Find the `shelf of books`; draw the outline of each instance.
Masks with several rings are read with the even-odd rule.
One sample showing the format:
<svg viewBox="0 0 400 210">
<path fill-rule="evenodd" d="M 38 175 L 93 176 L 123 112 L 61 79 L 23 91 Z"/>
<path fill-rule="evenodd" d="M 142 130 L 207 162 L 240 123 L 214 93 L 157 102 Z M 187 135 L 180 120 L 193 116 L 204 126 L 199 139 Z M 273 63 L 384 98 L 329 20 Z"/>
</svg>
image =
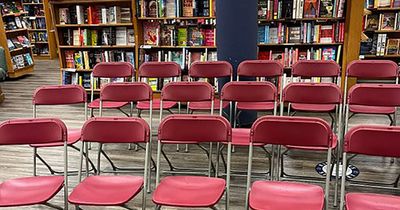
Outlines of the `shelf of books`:
<svg viewBox="0 0 400 210">
<path fill-rule="evenodd" d="M 216 33 L 215 0 L 209 0 L 138 0 L 136 7 L 139 34 L 138 38 L 139 44 L 139 63 L 150 61 L 173 61 L 181 65 L 182 71 L 182 80 L 187 80 L 187 72 L 191 64 L 196 61 L 210 61 L 217 60 Z M 154 91 L 161 90 L 163 84 L 168 80 L 160 81 L 154 79 L 150 79 L 150 83 Z"/>
<path fill-rule="evenodd" d="M 90 76 L 92 68 L 99 62 L 110 62 L 127 61 L 136 67 L 136 58 L 134 22 L 134 2 L 125 0 L 116 0 L 112 1 L 104 0 L 95 1 L 77 0 L 73 1 L 65 0 L 50 0 L 53 23 L 55 27 L 57 44 L 59 51 L 60 68 L 62 84 L 79 84 L 88 90 L 93 86 L 97 91 L 100 87 L 102 80 L 96 80 L 91 84 Z"/>
<path fill-rule="evenodd" d="M 360 50 L 360 59 L 389 59 L 400 63 L 400 53 L 399 49 L 400 39 L 400 0 L 365 0 L 364 20 L 363 31 Z"/>
<path fill-rule="evenodd" d="M 345 31 L 346 15 L 345 10 L 346 4 L 346 0 L 258 0 L 258 12 L 259 24 L 258 33 L 259 59 L 268 60 L 279 60 L 285 67 L 286 73 L 290 73 L 290 69 L 293 64 L 299 60 L 334 60 L 341 64 L 345 39 Z"/>
<path fill-rule="evenodd" d="M 22 76 L 29 73 L 33 72 L 34 68 L 34 61 L 32 55 L 33 54 L 32 50 L 33 46 L 29 40 L 28 25 L 27 18 L 28 12 L 24 10 L 23 6 L 21 1 L 0 1 L 1 16 L 0 21 L 0 42 L 5 51 L 6 60 L 7 64 L 7 70 L 9 78 L 14 78 Z"/>
<path fill-rule="evenodd" d="M 23 9 L 29 13 L 25 16 L 27 24 L 31 42 L 34 46 L 33 48 L 34 58 L 39 59 L 52 59 L 56 57 L 56 46 L 54 34 L 50 31 L 51 23 L 51 18 L 48 4 L 48 0 L 22 0 Z"/>
</svg>

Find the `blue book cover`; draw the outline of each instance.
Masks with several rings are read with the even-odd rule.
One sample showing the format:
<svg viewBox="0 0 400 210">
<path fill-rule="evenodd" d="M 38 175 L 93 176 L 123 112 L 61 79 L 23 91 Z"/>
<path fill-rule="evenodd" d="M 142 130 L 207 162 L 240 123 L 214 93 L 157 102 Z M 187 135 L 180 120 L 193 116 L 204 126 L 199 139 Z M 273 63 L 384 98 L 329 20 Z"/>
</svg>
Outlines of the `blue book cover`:
<svg viewBox="0 0 400 210">
<path fill-rule="evenodd" d="M 258 43 L 263 44 L 265 43 L 265 26 L 259 26 L 258 29 Z"/>
</svg>

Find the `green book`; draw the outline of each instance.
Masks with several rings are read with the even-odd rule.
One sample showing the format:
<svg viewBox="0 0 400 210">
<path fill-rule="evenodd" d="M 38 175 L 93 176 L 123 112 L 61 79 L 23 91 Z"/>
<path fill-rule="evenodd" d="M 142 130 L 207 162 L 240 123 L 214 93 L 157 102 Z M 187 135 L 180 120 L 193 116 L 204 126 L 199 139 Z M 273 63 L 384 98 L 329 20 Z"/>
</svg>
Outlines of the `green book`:
<svg viewBox="0 0 400 210">
<path fill-rule="evenodd" d="M 178 28 L 178 46 L 186 46 L 187 44 L 187 28 Z"/>
<path fill-rule="evenodd" d="M 91 30 L 91 45 L 93 46 L 97 46 L 97 42 L 98 38 L 97 30 Z"/>
</svg>

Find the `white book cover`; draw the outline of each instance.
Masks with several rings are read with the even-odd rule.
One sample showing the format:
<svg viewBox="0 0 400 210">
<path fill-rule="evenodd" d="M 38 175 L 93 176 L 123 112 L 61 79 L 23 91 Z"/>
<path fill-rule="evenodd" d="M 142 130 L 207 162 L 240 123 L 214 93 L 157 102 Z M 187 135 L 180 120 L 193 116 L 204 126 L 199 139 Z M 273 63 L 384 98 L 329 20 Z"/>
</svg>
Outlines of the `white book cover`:
<svg viewBox="0 0 400 210">
<path fill-rule="evenodd" d="M 84 10 L 82 5 L 76 5 L 77 20 L 77 24 L 83 24 L 85 23 L 84 18 Z"/>
<path fill-rule="evenodd" d="M 297 5 L 299 0 L 293 0 L 293 7 L 292 14 L 292 18 L 295 19 L 297 18 Z"/>
<path fill-rule="evenodd" d="M 380 51 L 380 55 L 383 56 L 385 55 L 386 42 L 387 38 L 387 34 L 382 34 L 382 42 Z"/>
<path fill-rule="evenodd" d="M 298 18 L 303 18 L 304 3 L 304 0 L 299 0 L 298 14 Z"/>
<path fill-rule="evenodd" d="M 107 17 L 108 16 L 107 13 L 107 8 L 102 8 L 101 11 L 101 23 L 105 24 L 106 23 L 108 22 Z"/>
<path fill-rule="evenodd" d="M 127 45 L 128 41 L 127 34 L 127 28 L 125 27 L 116 27 L 116 45 Z"/>
</svg>

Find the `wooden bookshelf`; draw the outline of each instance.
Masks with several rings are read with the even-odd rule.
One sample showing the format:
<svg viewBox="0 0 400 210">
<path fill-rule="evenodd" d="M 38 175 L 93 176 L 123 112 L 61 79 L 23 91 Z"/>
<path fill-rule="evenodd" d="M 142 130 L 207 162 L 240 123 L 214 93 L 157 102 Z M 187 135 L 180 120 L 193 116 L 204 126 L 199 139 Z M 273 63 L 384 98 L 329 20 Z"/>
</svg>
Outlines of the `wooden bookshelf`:
<svg viewBox="0 0 400 210">
<path fill-rule="evenodd" d="M 56 58 L 57 54 L 57 49 L 54 32 L 52 30 L 52 24 L 50 12 L 48 2 L 48 0 L 22 0 L 22 4 L 24 8 L 27 13 L 27 21 L 32 25 L 28 30 L 30 37 L 31 42 L 34 44 L 33 52 L 36 59 L 52 59 Z"/>
<path fill-rule="evenodd" d="M 60 80 L 62 84 L 77 84 L 82 85 L 87 91 L 93 85 L 96 89 L 100 87 L 99 81 L 92 85 L 90 79 L 91 72 L 94 65 L 99 62 L 127 61 L 132 63 L 136 68 L 137 62 L 137 52 L 136 41 L 137 37 L 134 20 L 135 9 L 135 4 L 133 0 L 116 0 L 112 1 L 106 0 L 98 0 L 94 1 L 82 0 L 50 0 L 49 2 L 58 50 L 60 69 Z M 115 13 L 119 11 L 121 15 L 124 10 L 124 16 L 120 20 L 116 20 L 120 15 Z M 119 36 L 125 37 L 125 41 L 121 44 Z M 110 9 L 113 15 L 110 17 Z M 129 14 L 125 11 L 129 10 Z M 112 19 L 116 21 L 109 21 Z"/>
<path fill-rule="evenodd" d="M 28 12 L 24 10 L 22 4 L 22 0 L 18 0 L 13 2 L 2 0 L 0 2 L 4 3 L 5 7 L 14 7 L 17 9 L 11 9 L 14 11 L 18 10 L 18 12 L 11 12 L 7 14 L 0 14 L 0 39 L 1 47 L 4 48 L 7 65 L 7 69 L 8 77 L 13 78 L 17 78 L 33 72 L 34 70 L 34 60 L 32 50 L 32 46 L 30 42 L 29 37 L 28 31 L 25 24 L 23 23 L 23 19 L 27 17 Z M 11 44 L 9 49 L 9 43 Z"/>
</svg>

